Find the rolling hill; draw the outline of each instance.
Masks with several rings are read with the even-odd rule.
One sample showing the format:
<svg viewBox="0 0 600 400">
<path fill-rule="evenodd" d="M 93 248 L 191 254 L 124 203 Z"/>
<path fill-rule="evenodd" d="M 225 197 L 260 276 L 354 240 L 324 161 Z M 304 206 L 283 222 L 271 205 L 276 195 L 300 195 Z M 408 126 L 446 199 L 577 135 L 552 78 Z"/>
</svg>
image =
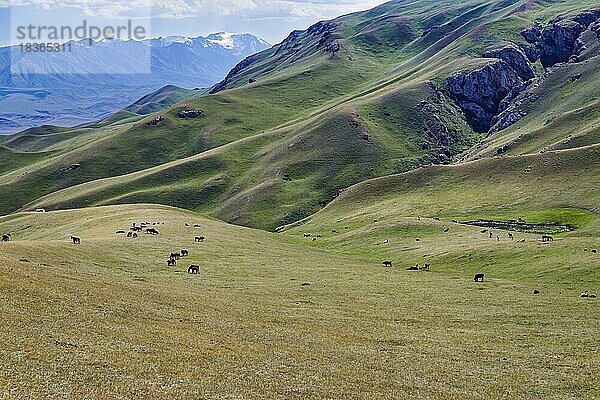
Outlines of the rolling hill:
<svg viewBox="0 0 600 400">
<path fill-rule="evenodd" d="M 38 127 L 0 141 L 0 233 L 11 233 L 0 245 L 0 397 L 5 386 L 14 397 L 371 399 L 600 398 L 597 382 L 600 274 L 600 117 L 598 113 L 600 40 L 600 15 L 596 1 L 531 0 L 393 1 L 370 10 L 348 15 L 291 33 L 282 43 L 245 59 L 207 93 L 166 86 L 102 121 L 74 128 Z M 132 238 L 120 233 L 144 222 L 161 232 Z M 173 268 L 165 264 L 169 253 L 190 250 Z M 199 275 L 187 274 L 188 265 L 200 265 Z M 474 274 L 484 273 L 484 282 L 473 282 Z"/>
<path fill-rule="evenodd" d="M 543 69 L 539 59 L 529 67 L 539 76 L 525 83 L 509 65 L 526 70 L 520 49 L 529 46 L 522 34 L 536 21 L 550 29 L 557 15 L 574 18 L 593 6 L 593 2 L 476 1 L 458 4 L 423 1 L 415 2 L 392 1 L 374 9 L 317 24 L 305 31 L 293 33 L 281 43 L 241 62 L 209 95 L 187 100 L 139 122 L 128 120 L 111 124 L 110 134 L 102 127 L 88 136 L 90 140 L 0 177 L 0 182 L 7 196 L 0 204 L 0 210 L 5 213 L 39 204 L 54 207 L 140 202 L 158 202 L 207 213 L 233 223 L 269 229 L 309 216 L 334 198 L 340 190 L 366 179 L 407 171 L 421 165 L 442 164 L 500 154 L 526 154 L 557 148 L 568 148 L 597 143 L 596 90 L 592 83 L 597 73 L 597 36 L 590 34 L 581 35 L 587 47 L 577 60 Z M 482 107 L 502 118 L 508 113 L 526 116 L 504 130 L 481 133 L 466 109 Z M 203 111 L 199 118 L 180 118 L 181 109 Z M 65 175 L 56 172 L 77 162 L 82 167 Z M 497 103 L 502 100 L 485 93 L 508 93 L 503 106 Z M 502 82 L 512 75 L 515 87 L 502 87 Z M 554 116 L 543 119 L 550 106 Z M 485 51 L 509 48 L 490 55 Z M 91 182 L 84 190 L 75 185 Z M 466 92 L 467 83 L 477 90 Z M 520 105 L 526 112 L 514 111 Z M 27 150 L 21 143 L 16 149 Z"/>
</svg>

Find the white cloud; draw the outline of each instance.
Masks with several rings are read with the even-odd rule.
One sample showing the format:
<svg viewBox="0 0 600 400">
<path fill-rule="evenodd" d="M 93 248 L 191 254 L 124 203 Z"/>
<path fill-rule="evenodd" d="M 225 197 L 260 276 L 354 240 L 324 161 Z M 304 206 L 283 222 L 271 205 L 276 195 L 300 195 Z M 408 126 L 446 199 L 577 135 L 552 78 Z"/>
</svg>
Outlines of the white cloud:
<svg viewBox="0 0 600 400">
<path fill-rule="evenodd" d="M 67 7 L 81 8 L 87 15 L 95 17 L 134 17 L 140 14 L 140 10 L 151 10 L 151 16 L 159 18 L 173 18 L 194 17 L 209 14 L 220 16 L 226 16 L 237 15 L 242 18 L 271 18 L 294 17 L 327 18 L 362 9 L 366 9 L 384 2 L 380 0 L 333 0 L 329 1 L 293 0 L 131 0 L 127 1 L 107 0 L 0 0 L 0 7 L 21 6 L 31 5 L 44 9 Z M 149 12 L 143 12 L 147 16 Z"/>
</svg>

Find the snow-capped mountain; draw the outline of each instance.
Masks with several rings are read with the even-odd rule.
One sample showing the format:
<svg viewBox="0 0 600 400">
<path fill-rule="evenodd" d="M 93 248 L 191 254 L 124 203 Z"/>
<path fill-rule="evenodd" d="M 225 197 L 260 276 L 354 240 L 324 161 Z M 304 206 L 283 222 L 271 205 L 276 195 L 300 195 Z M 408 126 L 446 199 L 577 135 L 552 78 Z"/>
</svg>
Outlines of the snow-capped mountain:
<svg viewBox="0 0 600 400">
<path fill-rule="evenodd" d="M 208 87 L 223 79 L 232 67 L 246 57 L 270 47 L 268 43 L 250 34 L 237 34 L 222 32 L 202 37 L 171 36 L 148 39 L 143 41 L 106 39 L 98 41 L 86 40 L 68 42 L 68 51 L 54 52 L 25 52 L 18 46 L 0 47 L 0 133 L 12 132 L 33 126 L 56 123 L 67 125 L 97 119 L 127 105 L 141 97 L 166 85 L 174 85 L 187 88 Z M 114 101 L 106 101 L 106 92 L 120 93 Z M 39 96 L 40 90 L 44 90 L 44 96 Z M 104 98 L 100 104 L 94 100 Z"/>
</svg>

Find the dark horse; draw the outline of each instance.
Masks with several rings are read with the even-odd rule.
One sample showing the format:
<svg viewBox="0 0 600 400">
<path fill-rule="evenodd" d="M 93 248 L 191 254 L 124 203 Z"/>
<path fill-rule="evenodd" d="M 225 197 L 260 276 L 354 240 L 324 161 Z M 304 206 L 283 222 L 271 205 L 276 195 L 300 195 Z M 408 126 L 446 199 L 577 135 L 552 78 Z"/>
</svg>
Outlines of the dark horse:
<svg viewBox="0 0 600 400">
<path fill-rule="evenodd" d="M 200 267 L 196 265 L 190 265 L 188 269 L 188 273 L 191 274 L 198 274 L 200 270 Z"/>
<path fill-rule="evenodd" d="M 483 273 L 479 273 L 474 276 L 474 281 L 477 282 L 484 282 L 484 275 Z"/>
</svg>

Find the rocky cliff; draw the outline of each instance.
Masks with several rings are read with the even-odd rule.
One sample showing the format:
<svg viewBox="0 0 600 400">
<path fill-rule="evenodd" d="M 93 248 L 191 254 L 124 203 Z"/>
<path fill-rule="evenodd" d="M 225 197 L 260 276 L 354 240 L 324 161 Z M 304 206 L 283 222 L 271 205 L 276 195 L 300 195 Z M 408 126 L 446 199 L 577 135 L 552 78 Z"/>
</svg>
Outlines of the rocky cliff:
<svg viewBox="0 0 600 400">
<path fill-rule="evenodd" d="M 536 76 L 532 63 L 539 60 L 544 68 L 549 68 L 559 63 L 577 62 L 586 49 L 585 34 L 590 31 L 600 41 L 600 9 L 586 11 L 571 18 L 555 17 L 545 27 L 538 23 L 520 32 L 526 44 L 510 44 L 489 50 L 483 54 L 483 58 L 492 58 L 497 60 L 475 69 L 455 73 L 447 79 L 447 92 L 463 111 L 468 122 L 475 131 L 492 133 L 506 128 L 527 115 L 522 108 L 524 104 L 537 101 L 535 96 L 527 94 L 519 96 L 529 85 Z"/>
</svg>

